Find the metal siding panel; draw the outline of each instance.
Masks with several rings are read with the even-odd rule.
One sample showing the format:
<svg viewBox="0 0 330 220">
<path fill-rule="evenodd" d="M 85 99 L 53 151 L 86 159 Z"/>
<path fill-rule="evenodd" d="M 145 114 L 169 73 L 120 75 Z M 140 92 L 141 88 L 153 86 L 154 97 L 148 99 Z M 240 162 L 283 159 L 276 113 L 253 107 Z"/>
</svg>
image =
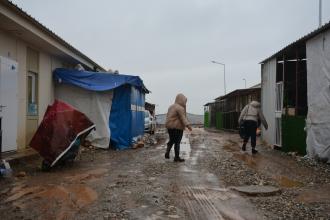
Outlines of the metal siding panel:
<svg viewBox="0 0 330 220">
<path fill-rule="evenodd" d="M 273 58 L 262 65 L 262 70 L 261 68 L 262 76 L 262 83 L 261 96 L 262 110 L 267 121 L 269 125 L 268 131 L 263 128 L 262 129 L 262 134 L 263 140 L 267 142 L 269 144 L 273 145 L 275 141 L 275 100 L 276 96 L 275 92 L 276 80 L 276 60 L 277 59 Z"/>
</svg>

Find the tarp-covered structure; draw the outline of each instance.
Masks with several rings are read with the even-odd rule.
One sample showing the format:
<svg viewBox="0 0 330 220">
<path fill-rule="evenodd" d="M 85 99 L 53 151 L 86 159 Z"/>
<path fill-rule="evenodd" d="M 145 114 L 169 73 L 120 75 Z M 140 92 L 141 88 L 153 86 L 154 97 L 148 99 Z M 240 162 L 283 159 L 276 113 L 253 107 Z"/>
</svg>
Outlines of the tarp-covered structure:
<svg viewBox="0 0 330 220">
<path fill-rule="evenodd" d="M 261 74 L 262 76 L 262 108 L 265 116 L 269 123 L 271 129 L 263 130 L 263 139 L 270 144 L 280 148 L 285 151 L 294 151 L 303 155 L 306 154 L 311 158 L 315 158 L 330 163 L 330 74 L 330 22 L 297 40 L 271 56 L 262 62 Z"/>
<path fill-rule="evenodd" d="M 95 146 L 101 148 L 108 148 L 110 145 L 117 149 L 122 149 L 129 148 L 137 137 L 143 135 L 144 131 L 144 112 L 145 94 L 149 92 L 145 87 L 142 80 L 137 76 L 119 74 L 115 74 L 104 72 L 94 72 L 71 69 L 58 68 L 54 71 L 55 87 L 55 97 L 70 104 L 88 116 L 95 124 L 96 130 L 91 132 L 87 139 Z"/>
</svg>

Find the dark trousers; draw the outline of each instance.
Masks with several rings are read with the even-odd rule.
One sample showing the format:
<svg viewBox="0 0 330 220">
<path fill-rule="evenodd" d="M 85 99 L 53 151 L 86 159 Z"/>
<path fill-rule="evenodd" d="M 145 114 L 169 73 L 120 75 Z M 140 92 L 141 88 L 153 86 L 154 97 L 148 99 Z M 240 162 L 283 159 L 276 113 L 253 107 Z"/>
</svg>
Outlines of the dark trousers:
<svg viewBox="0 0 330 220">
<path fill-rule="evenodd" d="M 167 150 L 166 152 L 168 155 L 174 143 L 175 157 L 175 158 L 179 158 L 180 150 L 180 143 L 182 139 L 183 134 L 183 130 L 177 129 L 168 129 L 169 138 L 169 142 L 167 144 Z"/>
<path fill-rule="evenodd" d="M 245 120 L 247 121 L 244 121 L 245 135 L 244 140 L 244 144 L 245 146 L 248 142 L 250 137 L 251 137 L 251 144 L 252 148 L 255 148 L 256 146 L 256 138 L 257 122 L 255 121 L 249 120 Z"/>
</svg>

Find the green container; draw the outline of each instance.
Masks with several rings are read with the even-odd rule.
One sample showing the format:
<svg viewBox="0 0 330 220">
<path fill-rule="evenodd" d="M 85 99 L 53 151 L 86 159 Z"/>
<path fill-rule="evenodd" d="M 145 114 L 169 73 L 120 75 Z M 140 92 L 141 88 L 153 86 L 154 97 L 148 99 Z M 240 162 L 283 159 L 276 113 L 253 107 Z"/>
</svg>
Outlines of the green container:
<svg viewBox="0 0 330 220">
<path fill-rule="evenodd" d="M 216 112 L 216 128 L 219 129 L 223 129 L 223 113 L 221 112 Z"/>
<path fill-rule="evenodd" d="M 209 128 L 210 127 L 209 124 L 209 112 L 205 112 L 204 115 L 204 126 L 205 128 Z"/>
<path fill-rule="evenodd" d="M 282 116 L 282 150 L 286 152 L 298 152 L 298 154 L 302 155 L 306 155 L 306 133 L 304 129 L 305 125 L 305 117 L 303 116 Z"/>
</svg>

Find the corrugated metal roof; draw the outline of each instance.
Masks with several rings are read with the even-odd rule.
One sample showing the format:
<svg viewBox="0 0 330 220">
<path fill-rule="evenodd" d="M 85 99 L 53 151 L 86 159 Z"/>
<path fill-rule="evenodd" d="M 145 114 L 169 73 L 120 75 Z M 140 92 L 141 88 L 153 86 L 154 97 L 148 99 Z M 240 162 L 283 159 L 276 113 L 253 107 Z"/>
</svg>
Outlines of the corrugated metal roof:
<svg viewBox="0 0 330 220">
<path fill-rule="evenodd" d="M 300 43 L 304 43 L 308 40 L 321 33 L 330 29 L 330 20 L 329 22 L 325 24 L 317 29 L 304 36 L 290 44 L 285 47 L 279 51 L 267 58 L 261 62 L 259 63 L 263 63 L 277 56 L 282 53 L 286 50 Z"/>
<path fill-rule="evenodd" d="M 253 86 L 249 87 L 249 88 L 253 89 L 251 88 L 261 88 L 261 83 L 260 83 L 258 84 L 257 84 Z"/>
<path fill-rule="evenodd" d="M 227 97 L 237 92 L 244 91 L 251 91 L 259 89 L 261 89 L 261 83 L 257 84 L 251 87 L 244 89 L 238 89 L 231 92 L 225 95 L 217 97 L 216 99 L 215 97 L 215 100 L 219 100 L 219 99 Z"/>
<path fill-rule="evenodd" d="M 206 103 L 204 106 L 208 106 L 213 103 L 211 102 Z"/>
<path fill-rule="evenodd" d="M 14 3 L 8 0 L 0 0 L 0 2 L 12 10 L 19 15 L 25 18 L 26 19 L 38 28 L 53 38 L 58 42 L 66 47 L 89 62 L 98 68 L 103 71 L 106 71 L 103 67 L 99 65 L 87 56 L 74 47 L 70 44 L 64 40 L 48 28 L 42 24 L 33 17 L 26 12 L 24 10 Z"/>
</svg>

